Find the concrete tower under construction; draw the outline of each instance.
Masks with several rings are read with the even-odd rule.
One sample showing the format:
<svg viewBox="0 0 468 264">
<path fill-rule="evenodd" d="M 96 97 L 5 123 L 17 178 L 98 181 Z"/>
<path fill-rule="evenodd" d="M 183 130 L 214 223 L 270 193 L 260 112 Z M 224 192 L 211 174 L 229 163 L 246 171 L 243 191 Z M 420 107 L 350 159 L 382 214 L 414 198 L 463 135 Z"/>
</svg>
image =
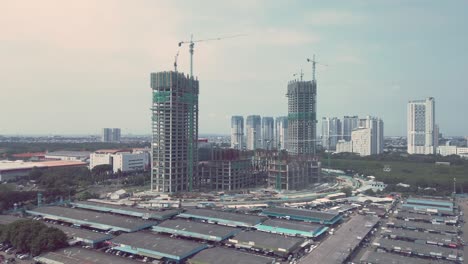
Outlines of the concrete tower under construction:
<svg viewBox="0 0 468 264">
<path fill-rule="evenodd" d="M 291 155 L 309 155 L 314 156 L 316 149 L 316 127 L 317 123 L 316 114 L 316 104 L 317 88 L 315 80 L 309 81 L 301 81 L 295 80 L 288 83 L 288 89 L 287 93 L 288 101 L 288 150 Z"/>
<path fill-rule="evenodd" d="M 193 182 L 196 171 L 198 158 L 197 153 L 198 125 L 198 105 L 199 83 L 196 79 L 186 76 L 182 73 L 169 71 L 171 72 L 165 72 L 151 73 L 151 86 L 153 94 L 152 109 L 152 165 L 151 188 L 153 191 L 170 193 L 193 190 Z"/>
</svg>

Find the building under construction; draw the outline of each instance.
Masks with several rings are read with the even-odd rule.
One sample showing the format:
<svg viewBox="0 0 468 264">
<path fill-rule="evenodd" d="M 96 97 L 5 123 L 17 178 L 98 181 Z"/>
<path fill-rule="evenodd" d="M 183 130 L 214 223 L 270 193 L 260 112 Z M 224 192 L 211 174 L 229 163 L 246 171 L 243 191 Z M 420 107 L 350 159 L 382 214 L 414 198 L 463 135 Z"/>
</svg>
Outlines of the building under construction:
<svg viewBox="0 0 468 264">
<path fill-rule="evenodd" d="M 199 83 L 195 78 L 186 76 L 182 73 L 170 71 L 166 72 L 151 73 L 151 87 L 153 92 L 152 113 L 152 152 L 153 156 L 152 165 L 151 190 L 161 192 L 181 192 L 192 191 L 193 185 L 194 175 L 196 175 L 197 155 L 198 123 L 198 105 Z"/>
</svg>

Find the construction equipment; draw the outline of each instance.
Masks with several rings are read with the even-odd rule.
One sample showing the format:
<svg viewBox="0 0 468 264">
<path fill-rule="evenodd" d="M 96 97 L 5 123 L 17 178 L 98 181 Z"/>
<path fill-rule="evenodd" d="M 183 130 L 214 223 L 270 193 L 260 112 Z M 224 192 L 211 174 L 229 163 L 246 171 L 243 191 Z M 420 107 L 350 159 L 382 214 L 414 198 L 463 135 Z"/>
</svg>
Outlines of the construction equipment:
<svg viewBox="0 0 468 264">
<path fill-rule="evenodd" d="M 178 43 L 179 48 L 180 47 L 184 44 L 189 44 L 190 62 L 190 77 L 193 77 L 193 61 L 194 47 L 195 43 L 202 42 L 212 41 L 216 40 L 220 40 L 238 37 L 240 36 L 244 36 L 246 34 L 241 34 L 224 37 L 212 38 L 196 40 L 193 40 L 193 35 L 192 33 L 191 38 L 189 41 L 182 41 Z"/>
<path fill-rule="evenodd" d="M 174 67 L 176 73 L 177 71 L 177 62 L 179 54 L 179 50 L 178 50 L 175 56 Z"/>
<path fill-rule="evenodd" d="M 294 73 L 293 76 L 295 77 L 299 75 L 300 77 L 300 81 L 303 81 L 303 78 L 304 74 L 302 68 L 300 72 L 301 73 Z"/>
<path fill-rule="evenodd" d="M 328 66 L 327 64 L 323 64 L 318 62 L 315 58 L 315 54 L 314 54 L 312 59 L 307 58 L 307 62 L 311 62 L 312 64 L 312 81 L 315 82 L 316 82 L 316 64 L 320 64 L 324 66 Z"/>
</svg>

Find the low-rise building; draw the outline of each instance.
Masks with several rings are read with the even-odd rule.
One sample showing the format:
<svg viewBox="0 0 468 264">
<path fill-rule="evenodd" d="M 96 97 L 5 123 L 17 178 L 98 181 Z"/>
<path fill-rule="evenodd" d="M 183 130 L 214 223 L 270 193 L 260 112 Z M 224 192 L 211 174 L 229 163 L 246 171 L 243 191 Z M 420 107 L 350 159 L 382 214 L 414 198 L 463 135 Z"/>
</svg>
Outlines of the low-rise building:
<svg viewBox="0 0 468 264">
<path fill-rule="evenodd" d="M 119 171 L 124 172 L 128 172 L 150 170 L 150 158 L 149 149 L 128 149 L 130 150 L 122 149 L 116 149 L 112 150 L 99 150 L 95 152 L 90 155 L 90 170 L 97 166 L 106 164 L 112 166 L 114 173 Z"/>
<path fill-rule="evenodd" d="M 87 151 L 55 151 L 53 152 L 49 152 L 45 154 L 45 159 L 57 160 L 72 161 L 81 161 L 86 162 L 89 160 L 91 152 Z"/>
</svg>

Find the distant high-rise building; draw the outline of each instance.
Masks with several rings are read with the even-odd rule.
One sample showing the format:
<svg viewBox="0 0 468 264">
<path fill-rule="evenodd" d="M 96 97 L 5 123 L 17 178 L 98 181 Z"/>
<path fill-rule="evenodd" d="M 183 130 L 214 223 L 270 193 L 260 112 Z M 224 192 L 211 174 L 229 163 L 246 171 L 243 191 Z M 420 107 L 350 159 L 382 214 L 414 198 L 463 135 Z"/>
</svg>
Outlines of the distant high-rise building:
<svg viewBox="0 0 468 264">
<path fill-rule="evenodd" d="M 317 110 L 316 105 L 317 87 L 315 79 L 311 81 L 299 81 L 295 80 L 288 83 L 288 89 L 287 93 L 288 101 L 288 151 L 294 155 L 299 155 L 303 154 L 308 155 L 315 155 L 316 151 L 316 127 L 317 123 L 316 114 Z"/>
<path fill-rule="evenodd" d="M 379 154 L 383 153 L 384 147 L 384 124 L 382 119 L 374 117 L 368 116 L 364 119 L 359 119 L 359 127 L 354 129 L 351 133 L 351 141 L 339 140 L 336 146 L 336 153 L 345 152 L 350 152 L 357 153 L 362 156 L 372 155 Z"/>
<path fill-rule="evenodd" d="M 198 157 L 197 152 L 198 128 L 198 104 L 199 84 L 198 80 L 178 72 L 170 72 L 165 72 L 151 73 L 151 87 L 153 92 L 152 113 L 152 151 L 153 155 L 151 185 L 152 190 L 160 192 L 170 192 L 193 191 L 193 181 L 197 164 Z"/>
<path fill-rule="evenodd" d="M 244 139 L 244 118 L 241 116 L 232 116 L 231 121 L 231 148 L 242 150 L 245 146 Z"/>
<path fill-rule="evenodd" d="M 358 127 L 359 120 L 358 116 L 344 116 L 342 123 L 342 139 L 346 141 L 350 141 L 351 139 L 351 133 L 354 129 Z"/>
<path fill-rule="evenodd" d="M 261 117 L 258 115 L 248 115 L 246 121 L 246 134 L 247 141 L 246 139 L 247 146 L 246 146 L 248 150 L 254 150 L 262 147 L 261 136 Z"/>
<path fill-rule="evenodd" d="M 336 117 L 330 118 L 324 117 L 322 120 L 322 145 L 325 149 L 330 150 L 335 150 L 337 142 L 341 139 L 342 135 L 342 128 L 341 121 L 337 118 Z"/>
<path fill-rule="evenodd" d="M 435 140 L 435 102 L 434 98 L 430 97 L 424 100 L 419 100 L 409 101 L 407 108 L 407 148 L 408 154 L 436 154 L 437 144 Z"/>
<path fill-rule="evenodd" d="M 112 129 L 110 128 L 103 128 L 102 130 L 101 141 L 104 142 L 111 142 L 112 140 Z"/>
<path fill-rule="evenodd" d="M 119 128 L 113 128 L 112 131 L 112 142 L 120 142 L 121 140 L 121 129 Z"/>
<path fill-rule="evenodd" d="M 288 120 L 286 116 L 282 116 L 284 117 L 277 117 L 275 120 L 275 148 L 279 149 L 280 150 L 284 150 L 288 148 L 287 145 L 288 135 L 287 137 L 288 131 Z"/>
<path fill-rule="evenodd" d="M 273 149 L 274 147 L 274 121 L 273 117 L 263 117 L 262 120 L 262 135 L 261 139 L 262 143 L 262 148 L 265 149 Z"/>
</svg>

